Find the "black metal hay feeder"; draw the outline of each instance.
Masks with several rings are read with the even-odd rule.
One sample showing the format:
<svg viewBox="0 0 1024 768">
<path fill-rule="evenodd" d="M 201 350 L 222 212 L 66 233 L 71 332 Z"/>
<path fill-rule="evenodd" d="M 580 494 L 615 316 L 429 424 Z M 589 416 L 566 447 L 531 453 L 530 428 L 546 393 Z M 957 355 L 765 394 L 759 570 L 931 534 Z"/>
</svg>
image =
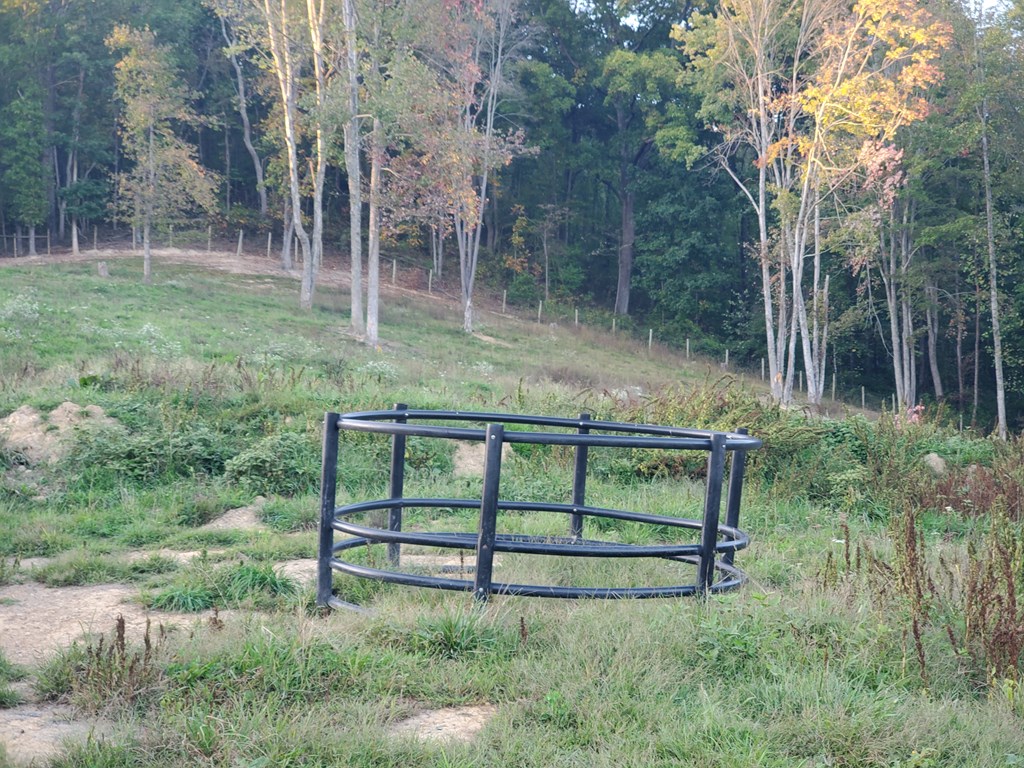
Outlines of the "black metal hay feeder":
<svg viewBox="0 0 1024 768">
<path fill-rule="evenodd" d="M 746 451 L 758 449 L 762 442 L 741 429 L 734 433 L 591 420 L 587 413 L 573 419 L 509 414 L 418 410 L 399 404 L 392 410 L 325 415 L 319 539 L 317 603 L 322 606 L 354 607 L 332 595 L 332 577 L 334 570 L 363 578 L 420 587 L 473 592 L 483 602 L 492 594 L 566 598 L 646 598 L 703 595 L 737 589 L 747 578 L 733 563 L 734 553 L 747 546 L 749 539 L 738 527 Z M 695 520 L 588 506 L 585 501 L 588 449 L 592 446 L 709 452 L 703 520 Z M 585 587 L 500 583 L 492 580 L 494 552 L 572 557 L 660 558 L 697 567 L 695 582 L 676 586 L 630 587 Z M 404 498 L 406 438 L 419 436 L 486 443 L 482 491 L 480 499 L 430 498 Z M 499 500 L 503 443 L 572 446 L 576 460 L 571 504 Z M 340 433 L 343 429 L 391 435 L 390 498 L 336 506 L 337 464 Z M 582 536 L 587 516 L 700 531 L 700 543 L 639 545 L 602 541 Z M 400 544 L 475 551 L 476 563 L 473 579 L 454 579 L 401 571 Z M 403 511 L 408 508 L 479 509 L 478 533 L 402 531 Z M 566 537 L 544 537 L 497 532 L 497 515 L 502 511 L 564 513 L 570 518 Z M 348 562 L 339 556 L 342 552 L 375 543 L 388 544 L 388 570 Z M 371 510 L 388 510 L 387 530 L 352 523 L 350 517 Z M 725 524 L 719 522 L 727 458 L 732 453 L 727 489 Z M 560 432 L 505 431 L 505 424 L 564 429 Z M 471 427 L 438 425 L 437 421 L 484 425 Z M 335 531 L 349 535 L 336 543 Z"/>
</svg>

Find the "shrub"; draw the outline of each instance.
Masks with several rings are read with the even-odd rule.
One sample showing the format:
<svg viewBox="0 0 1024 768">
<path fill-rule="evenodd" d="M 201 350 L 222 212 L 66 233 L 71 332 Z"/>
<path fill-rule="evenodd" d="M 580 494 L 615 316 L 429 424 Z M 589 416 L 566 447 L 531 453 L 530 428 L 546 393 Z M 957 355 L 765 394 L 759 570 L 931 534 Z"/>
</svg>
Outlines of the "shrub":
<svg viewBox="0 0 1024 768">
<path fill-rule="evenodd" d="M 231 447 L 226 437 L 201 423 L 182 424 L 174 432 L 163 426 L 143 428 L 137 431 L 130 431 L 120 426 L 80 432 L 66 463 L 77 474 L 79 479 L 91 485 L 112 486 L 126 478 L 142 484 L 170 477 L 188 478 L 197 474 L 216 475 L 223 471 L 226 458 L 231 454 Z"/>
<path fill-rule="evenodd" d="M 317 485 L 320 461 L 318 448 L 306 436 L 293 432 L 283 432 L 262 438 L 254 445 L 226 462 L 225 473 L 228 480 L 237 483 L 253 493 L 264 495 L 279 494 L 289 496 L 308 492 Z"/>
</svg>

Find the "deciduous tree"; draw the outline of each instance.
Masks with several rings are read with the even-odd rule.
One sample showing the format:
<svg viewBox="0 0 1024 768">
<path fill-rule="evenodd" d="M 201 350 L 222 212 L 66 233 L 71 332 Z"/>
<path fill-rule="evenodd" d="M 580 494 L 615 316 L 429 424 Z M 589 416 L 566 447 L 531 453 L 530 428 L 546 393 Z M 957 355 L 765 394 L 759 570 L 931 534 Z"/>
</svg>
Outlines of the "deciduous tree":
<svg viewBox="0 0 1024 768">
<path fill-rule="evenodd" d="M 108 39 L 109 48 L 124 52 L 116 68 L 116 94 L 123 107 L 120 122 L 120 131 L 125 153 L 135 166 L 120 175 L 118 181 L 121 196 L 133 220 L 142 231 L 144 254 L 144 280 L 151 283 L 151 233 L 153 226 L 171 224 L 192 210 L 211 211 L 214 205 L 214 187 L 212 175 L 196 161 L 194 148 L 176 133 L 176 126 L 196 123 L 198 119 L 189 105 L 190 94 L 180 83 L 172 67 L 168 48 L 157 44 L 154 33 L 147 28 L 140 30 L 118 25 Z"/>
</svg>

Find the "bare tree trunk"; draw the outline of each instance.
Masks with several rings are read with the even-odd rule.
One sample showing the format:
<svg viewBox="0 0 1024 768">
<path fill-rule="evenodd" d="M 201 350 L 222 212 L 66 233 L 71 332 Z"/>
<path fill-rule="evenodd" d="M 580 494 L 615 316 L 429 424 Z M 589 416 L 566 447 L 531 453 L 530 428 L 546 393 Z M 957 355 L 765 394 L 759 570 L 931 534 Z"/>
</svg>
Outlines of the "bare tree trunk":
<svg viewBox="0 0 1024 768">
<path fill-rule="evenodd" d="M 316 105 L 315 132 L 315 157 L 313 181 L 313 227 L 310 250 L 310 259 L 303 264 L 301 306 L 305 309 L 312 308 L 318 272 L 322 262 L 323 244 L 323 194 L 326 171 L 327 139 L 324 128 L 327 94 L 327 76 L 324 41 L 322 36 L 324 27 L 324 0 L 307 0 L 307 19 L 314 71 Z"/>
<path fill-rule="evenodd" d="M 247 109 L 247 93 L 242 68 L 234 49 L 238 42 L 229 32 L 225 18 L 220 16 L 222 35 L 228 47 L 229 59 L 236 74 L 236 94 L 238 98 L 238 110 L 243 124 L 243 142 L 252 160 L 256 177 L 261 216 L 266 217 L 268 213 L 268 205 L 267 192 L 264 181 L 263 164 L 252 141 L 251 130 L 251 125 Z"/>
<path fill-rule="evenodd" d="M 143 280 L 145 284 L 152 284 L 152 270 L 151 266 L 152 262 L 151 253 L 151 222 L 149 216 L 145 216 L 143 222 L 143 236 L 144 276 Z"/>
<path fill-rule="evenodd" d="M 29 248 L 29 256 L 37 256 L 36 247 L 36 228 L 34 224 L 28 226 Z"/>
<path fill-rule="evenodd" d="M 291 200 L 292 226 L 301 246 L 304 266 L 311 261 L 309 237 L 303 225 L 301 215 L 302 204 L 299 183 L 296 125 L 297 98 L 295 93 L 296 73 L 292 55 L 290 35 L 288 29 L 286 0 L 280 0 L 279 9 L 275 10 L 271 4 L 271 0 L 264 0 L 264 10 L 268 31 L 268 39 L 274 64 L 274 68 L 282 98 L 284 130 L 289 176 L 289 189 Z M 304 306 L 307 299 L 305 283 L 300 291 L 300 306 Z M 311 292 L 308 298 L 311 306 Z"/>
<path fill-rule="evenodd" d="M 433 268 L 436 276 L 439 280 L 442 276 L 444 260 L 444 232 L 443 225 L 439 226 L 435 224 L 430 224 L 431 238 L 431 251 Z"/>
<path fill-rule="evenodd" d="M 925 286 L 926 306 L 927 344 L 930 371 L 935 395 L 937 401 L 943 401 L 944 393 L 937 358 L 937 340 L 939 332 L 939 313 L 938 290 L 933 281 L 929 281 Z"/>
<path fill-rule="evenodd" d="M 283 270 L 290 271 L 293 267 L 292 242 L 294 235 L 294 222 L 291 213 L 290 204 L 286 198 L 284 203 L 283 220 L 283 239 L 281 251 L 281 265 Z"/>
<path fill-rule="evenodd" d="M 979 405 L 979 378 L 981 342 L 980 328 L 981 306 L 982 306 L 980 286 L 976 286 L 975 295 L 975 315 L 973 369 L 973 397 L 971 422 L 972 428 L 976 428 L 977 424 L 977 413 Z"/>
<path fill-rule="evenodd" d="M 628 109 L 621 99 L 616 99 L 615 106 L 617 129 L 623 143 L 620 149 L 619 164 L 619 178 L 617 191 L 621 208 L 620 215 L 620 242 L 617 263 L 617 280 L 614 313 L 618 315 L 628 315 L 635 244 L 635 193 L 631 188 L 629 171 L 633 160 L 633 153 L 627 144 L 626 137 L 629 126 Z"/>
<path fill-rule="evenodd" d="M 966 316 L 959 284 L 958 283 L 956 295 L 956 315 L 955 319 L 956 327 L 955 347 L 956 351 L 957 378 L 958 386 L 958 412 L 962 415 L 964 411 L 965 399 L 963 342 L 966 334 Z M 959 274 L 957 282 L 959 283 Z"/>
<path fill-rule="evenodd" d="M 380 207 L 381 167 L 384 159 L 383 132 L 381 121 L 374 116 L 370 145 L 371 166 L 369 195 L 368 270 L 366 340 L 370 346 L 377 346 L 379 339 L 378 321 L 379 307 L 379 266 L 380 244 L 380 224 L 381 214 Z"/>
<path fill-rule="evenodd" d="M 549 238 L 549 228 L 545 225 L 542 230 L 542 247 L 544 263 L 544 298 L 545 302 L 550 301 L 550 267 L 549 246 L 548 242 Z"/>
<path fill-rule="evenodd" d="M 986 217 L 986 232 L 988 251 L 989 290 L 996 386 L 997 414 L 997 433 L 1000 440 L 1007 440 L 1007 425 L 1000 317 L 997 277 L 997 270 L 991 185 L 991 175 L 987 126 L 988 114 L 987 98 L 983 98 L 980 110 L 983 170 Z"/>
<path fill-rule="evenodd" d="M 143 241 L 144 271 L 143 280 L 145 284 L 152 284 L 151 228 L 154 212 L 155 196 L 157 192 L 156 187 L 156 180 L 154 134 L 154 127 L 151 123 L 148 132 L 148 152 L 146 198 L 143 204 L 144 209 L 143 224 Z"/>
<path fill-rule="evenodd" d="M 343 0 L 342 7 L 345 41 L 346 70 L 348 81 L 347 96 L 349 115 L 344 128 L 344 152 L 349 194 L 351 310 L 350 317 L 350 327 L 355 334 L 362 335 L 365 331 L 362 285 L 362 238 L 361 229 L 362 219 L 360 149 L 360 124 L 358 108 L 359 80 L 356 29 L 356 12 L 354 0 Z"/>
</svg>

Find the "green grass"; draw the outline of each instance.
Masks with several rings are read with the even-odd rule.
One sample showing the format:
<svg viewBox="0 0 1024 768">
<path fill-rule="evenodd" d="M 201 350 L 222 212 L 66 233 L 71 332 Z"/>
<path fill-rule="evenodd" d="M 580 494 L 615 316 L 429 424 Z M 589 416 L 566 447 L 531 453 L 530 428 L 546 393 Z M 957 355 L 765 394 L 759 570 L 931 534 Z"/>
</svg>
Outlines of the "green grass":
<svg viewBox="0 0 1024 768">
<path fill-rule="evenodd" d="M 32 485 L 6 469 L 22 460 L 0 448 L 0 555 L 54 558 L 28 571 L 4 560 L 0 583 L 34 578 L 50 586 L 127 582 L 154 611 L 225 611 L 186 633 L 127 639 L 72 646 L 33 673 L 36 694 L 119 720 L 128 736 L 67 747 L 51 766 L 540 766 L 1000 767 L 1024 764 L 1024 694 L 1012 668 L 989 675 L 992 649 L 965 639 L 962 584 L 944 581 L 942 560 L 970 572 L 969 552 L 993 546 L 991 517 L 959 513 L 1015 482 L 1021 452 L 925 425 L 906 431 L 862 420 L 819 422 L 765 408 L 747 388 L 708 381 L 703 368 L 595 329 L 555 328 L 488 311 L 482 297 L 478 337 L 465 338 L 455 304 L 406 296 L 384 299 L 381 350 L 368 349 L 347 334 L 346 294 L 322 286 L 313 312 L 298 312 L 296 284 L 284 278 L 229 276 L 159 262 L 154 286 L 142 286 L 137 260 L 111 260 L 111 278 L 99 279 L 90 264 L 1 267 L 0 416 L 26 403 L 46 411 L 65 401 L 101 405 L 120 427 L 76 436 L 63 460 L 33 468 Z M 336 595 L 371 608 L 371 615 L 316 611 L 311 592 L 278 575 L 278 561 L 313 558 L 317 543 L 320 422 L 325 411 L 384 409 L 399 401 L 412 406 L 620 418 L 706 427 L 751 426 L 768 444 L 751 462 L 741 521 L 753 544 L 737 557 L 752 582 L 739 592 L 702 601 L 553 601 L 499 598 L 480 608 L 466 594 L 426 591 L 336 575 Z M 697 518 L 702 507 L 702 455 L 680 461 L 652 453 L 594 449 L 590 458 L 587 499 L 597 506 Z M 693 581 L 692 567 L 666 561 L 561 561 L 538 556 L 500 555 L 494 578 L 535 583 L 593 585 L 677 584 Z M 567 502 L 572 482 L 572 454 L 563 448 L 518 448 L 502 470 L 502 497 Z M 407 446 L 406 496 L 479 497 L 480 479 L 452 477 L 454 448 L 445 441 L 411 438 Z M 389 733 L 395 723 L 422 709 L 475 704 L 496 705 L 496 714 L 471 743 L 437 743 Z M 390 445 L 373 434 L 346 434 L 341 444 L 339 504 L 384 494 Z M 915 526 L 935 588 L 920 605 L 895 588 L 909 558 L 905 523 L 916 508 Z M 637 544 L 676 539 L 671 529 L 591 519 L 587 535 Z M 407 529 L 476 531 L 475 511 L 415 509 L 406 513 Z M 547 513 L 504 513 L 498 529 L 542 536 L 565 534 L 566 517 Z M 264 495 L 258 514 L 267 530 L 208 530 L 201 526 Z M 953 465 L 952 492 L 920 472 L 919 456 L 934 449 Z M 384 566 L 383 547 L 349 552 L 352 561 Z M 620 404 L 609 392 L 638 385 L 646 397 Z M 182 565 L 161 549 L 200 552 Z M 0 703 L 13 678 L 0 661 Z M 459 554 L 406 547 L 405 554 Z M 1019 520 L 1004 529 L 1020 542 Z"/>
</svg>

